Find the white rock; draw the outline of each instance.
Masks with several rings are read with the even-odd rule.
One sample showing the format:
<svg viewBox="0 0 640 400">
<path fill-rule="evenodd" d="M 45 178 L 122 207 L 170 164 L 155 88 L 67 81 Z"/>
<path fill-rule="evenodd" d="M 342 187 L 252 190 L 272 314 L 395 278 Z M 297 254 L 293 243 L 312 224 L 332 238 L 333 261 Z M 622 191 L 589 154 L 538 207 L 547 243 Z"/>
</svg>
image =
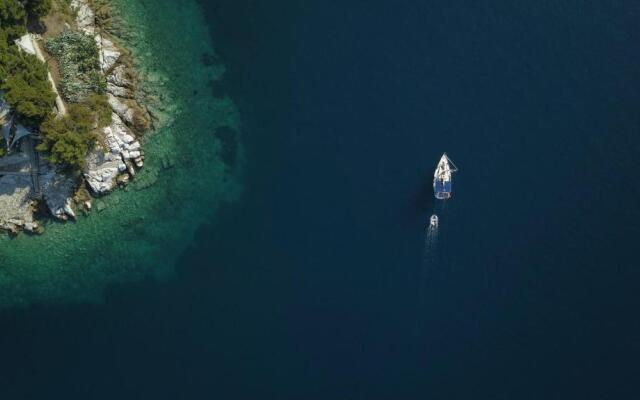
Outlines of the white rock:
<svg viewBox="0 0 640 400">
<path fill-rule="evenodd" d="M 133 96 L 131 90 L 125 87 L 118 86 L 113 84 L 109 82 L 107 82 L 107 92 L 113 95 L 113 96 L 125 98 L 132 98 Z"/>
<path fill-rule="evenodd" d="M 51 164 L 46 164 L 41 169 L 40 185 L 41 191 L 51 215 L 59 219 L 65 220 L 69 217 L 75 218 L 75 214 L 72 206 L 73 202 L 72 198 L 76 185 L 76 181 L 73 177 L 58 170 Z"/>
<path fill-rule="evenodd" d="M 27 53 L 32 55 L 36 55 L 36 51 L 33 44 L 31 34 L 27 33 L 15 41 L 15 44 L 23 51 Z"/>
<path fill-rule="evenodd" d="M 0 177 L 0 228 L 16 232 L 18 228 L 29 222 L 33 222 L 32 210 L 31 208 L 32 202 L 30 198 L 31 189 L 31 180 L 29 175 L 23 176 L 4 175 Z"/>
<path fill-rule="evenodd" d="M 80 30 L 89 35 L 93 35 L 95 31 L 95 15 L 89 6 L 86 0 L 71 0 L 71 7 L 75 10 L 77 14 L 76 18 L 76 22 Z"/>
<path fill-rule="evenodd" d="M 108 192 L 114 188 L 117 182 L 118 176 L 123 173 L 128 172 L 131 176 L 136 175 L 132 165 L 125 163 L 125 161 L 141 156 L 140 145 L 131 134 L 129 129 L 115 111 L 112 115 L 112 123 L 107 127 L 103 128 L 104 142 L 107 146 L 107 152 L 97 147 L 87 158 L 87 166 L 84 175 L 90 188 L 94 193 L 101 194 Z"/>
<path fill-rule="evenodd" d="M 109 152 L 105 153 L 101 148 L 97 147 L 86 157 L 87 164 L 84 173 L 85 178 L 92 191 L 97 194 L 103 194 L 112 190 L 115 186 L 117 177 L 121 171 L 120 168 L 122 161 L 120 156 Z"/>
<path fill-rule="evenodd" d="M 120 87 L 127 88 L 131 88 L 132 83 L 127 76 L 126 67 L 123 65 L 118 65 L 112 70 L 110 74 L 107 75 L 107 82 Z"/>
<path fill-rule="evenodd" d="M 63 209 L 66 215 L 67 215 L 75 219 L 76 217 L 76 215 L 73 209 L 72 205 L 73 203 L 72 199 L 69 198 L 65 204 L 64 208 Z"/>
<path fill-rule="evenodd" d="M 38 224 L 37 222 L 27 222 L 25 223 L 24 224 L 24 229 L 29 232 L 33 232 L 37 230 L 39 225 Z"/>
<path fill-rule="evenodd" d="M 109 104 L 114 112 L 125 122 L 129 124 L 133 124 L 134 110 L 119 99 L 111 94 L 107 94 Z"/>
<path fill-rule="evenodd" d="M 111 41 L 103 36 L 98 34 L 93 37 L 98 47 L 99 53 L 99 61 L 102 71 L 106 73 L 108 71 L 117 64 L 121 56 L 121 53 L 117 46 Z"/>
<path fill-rule="evenodd" d="M 138 141 L 134 141 L 126 146 L 126 149 L 130 151 L 140 150 L 141 148 L 141 146 L 139 142 Z"/>
<path fill-rule="evenodd" d="M 101 67 L 103 72 L 106 72 L 110 69 L 117 63 L 120 58 L 121 54 L 119 50 L 107 39 L 103 38 L 102 40 L 101 59 Z"/>
<path fill-rule="evenodd" d="M 134 167 L 133 164 L 129 163 L 127 163 L 127 168 L 129 173 L 132 177 L 135 176 L 136 172 Z"/>
</svg>

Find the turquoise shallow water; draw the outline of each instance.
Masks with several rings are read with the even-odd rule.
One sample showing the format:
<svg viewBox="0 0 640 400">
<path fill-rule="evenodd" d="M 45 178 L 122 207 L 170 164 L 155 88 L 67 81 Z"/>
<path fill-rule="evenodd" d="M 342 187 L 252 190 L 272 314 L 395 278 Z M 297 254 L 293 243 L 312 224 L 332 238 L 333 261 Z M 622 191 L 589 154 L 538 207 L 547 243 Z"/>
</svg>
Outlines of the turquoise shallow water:
<svg viewBox="0 0 640 400">
<path fill-rule="evenodd" d="M 170 0 L 113 0 L 118 18 L 127 31 L 126 44 L 133 52 L 134 62 L 141 76 L 142 89 L 151 100 L 152 110 L 160 120 L 157 130 L 148 134 L 142 139 L 146 155 L 146 165 L 128 187 L 96 200 L 92 214 L 70 223 L 47 222 L 45 235 L 37 236 L 20 235 L 12 240 L 4 234 L 0 239 L 0 306 L 100 301 L 103 290 L 108 284 L 170 274 L 177 256 L 191 243 L 196 229 L 213 216 L 220 203 L 234 200 L 242 190 L 238 178 L 242 169 L 242 152 L 235 136 L 240 124 L 236 107 L 228 97 L 215 97 L 212 85 L 224 74 L 224 67 L 217 64 L 207 28 L 197 3 L 183 0 L 178 8 Z M 233 153 L 223 147 L 220 136 Z"/>
</svg>

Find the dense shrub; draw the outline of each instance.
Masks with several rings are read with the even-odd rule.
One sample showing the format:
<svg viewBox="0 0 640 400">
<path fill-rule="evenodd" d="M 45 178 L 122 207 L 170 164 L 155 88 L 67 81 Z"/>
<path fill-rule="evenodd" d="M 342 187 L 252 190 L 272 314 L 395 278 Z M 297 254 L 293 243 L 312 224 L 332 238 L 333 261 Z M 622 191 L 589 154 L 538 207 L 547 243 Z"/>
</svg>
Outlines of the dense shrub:
<svg viewBox="0 0 640 400">
<path fill-rule="evenodd" d="M 65 30 L 58 36 L 45 42 L 45 49 L 58 59 L 61 79 L 60 86 L 63 96 L 68 102 L 77 103 L 87 100 L 92 93 L 104 94 L 106 90 L 106 82 L 100 70 L 98 48 L 93 38 L 80 32 Z"/>
<path fill-rule="evenodd" d="M 23 123 L 30 126 L 37 126 L 52 112 L 55 100 L 55 96 L 48 78 L 46 65 L 40 61 L 34 56 L 20 52 L 14 45 L 9 46 L 7 42 L 0 39 L 0 89 L 5 91 L 4 98 L 18 114 L 18 119 Z M 0 38 L 4 35 L 0 34 Z"/>
<path fill-rule="evenodd" d="M 26 2 L 26 7 L 28 14 L 35 18 L 39 18 L 47 15 L 51 11 L 52 5 L 51 0 L 30 0 Z"/>
<path fill-rule="evenodd" d="M 96 122 L 96 118 L 89 105 L 85 104 L 71 104 L 68 109 L 68 114 L 61 118 L 55 118 L 51 115 L 41 126 L 41 132 L 43 136 L 43 142 L 37 146 L 37 150 L 47 152 L 49 156 L 50 161 L 77 172 L 81 171 L 85 164 L 84 158 L 88 152 L 96 142 L 97 138 L 94 132 L 94 127 Z"/>
<path fill-rule="evenodd" d="M 95 23 L 97 27 L 103 30 L 110 31 L 112 27 L 112 11 L 111 0 L 89 0 L 89 4 L 94 12 L 95 18 Z"/>
<path fill-rule="evenodd" d="M 4 40 L 13 40 L 26 32 L 25 23 L 26 25 L 26 11 L 21 1 L 17 0 L 0 0 L 0 29 L 2 29 L 5 35 Z"/>
<path fill-rule="evenodd" d="M 110 125 L 112 121 L 112 109 L 108 102 L 106 95 L 102 95 L 94 93 L 84 102 L 93 112 L 95 116 L 96 120 L 97 127 L 101 128 Z"/>
</svg>

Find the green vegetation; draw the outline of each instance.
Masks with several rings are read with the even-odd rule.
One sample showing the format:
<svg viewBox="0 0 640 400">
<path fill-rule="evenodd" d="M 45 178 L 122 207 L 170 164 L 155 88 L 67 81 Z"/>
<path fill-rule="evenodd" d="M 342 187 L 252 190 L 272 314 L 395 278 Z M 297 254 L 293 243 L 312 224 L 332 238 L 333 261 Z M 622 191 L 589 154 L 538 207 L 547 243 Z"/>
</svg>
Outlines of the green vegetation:
<svg viewBox="0 0 640 400">
<path fill-rule="evenodd" d="M 100 70 L 98 48 L 93 38 L 80 32 L 67 29 L 58 36 L 45 42 L 45 49 L 58 59 L 61 79 L 60 86 L 63 96 L 68 102 L 77 103 L 84 101 L 90 97 L 92 93 L 102 94 L 106 93 L 106 82 Z"/>
<path fill-rule="evenodd" d="M 25 8 L 19 0 L 0 0 L 0 28 L 5 36 L 1 38 L 3 41 L 12 40 L 22 35 L 26 30 L 26 12 Z"/>
<path fill-rule="evenodd" d="M 15 110 L 18 122 L 33 127 L 39 127 L 44 139 L 36 148 L 40 151 L 47 152 L 50 161 L 77 172 L 84 167 L 84 157 L 96 141 L 95 128 L 108 125 L 111 120 L 111 112 L 105 96 L 106 83 L 99 70 L 98 50 L 93 38 L 77 32 L 66 30 L 56 38 L 46 43 L 47 50 L 59 59 L 61 78 L 61 87 L 64 97 L 73 104 L 69 105 L 67 115 L 61 118 L 55 118 L 53 111 L 55 96 L 48 80 L 47 67 L 34 56 L 20 52 L 12 42 L 26 32 L 26 18 L 38 18 L 49 13 L 52 7 L 52 0 L 0 0 L 0 88 L 3 92 L 4 100 Z M 0 156 L 7 151 L 0 146 Z"/>
<path fill-rule="evenodd" d="M 37 150 L 49 153 L 49 160 L 54 163 L 62 165 L 76 172 L 80 171 L 85 165 L 84 157 L 96 142 L 95 128 L 101 128 L 111 124 L 111 109 L 105 96 L 93 93 L 85 102 L 77 104 L 71 104 L 68 109 L 68 114 L 61 118 L 50 117 L 39 127 L 44 139 L 42 143 L 37 146 Z"/>
<path fill-rule="evenodd" d="M 42 143 L 37 146 L 38 151 L 44 151 L 49 153 L 49 160 L 54 163 L 59 164 L 77 172 L 83 169 L 85 165 L 84 157 L 96 142 L 97 138 L 94 132 L 94 128 L 96 121 L 96 117 L 89 104 L 71 104 L 68 109 L 68 114 L 61 118 L 55 118 L 51 116 L 41 125 L 40 129 L 44 139 Z"/>
<path fill-rule="evenodd" d="M 100 128 L 105 127 L 111 124 L 112 120 L 112 109 L 107 100 L 107 98 L 105 95 L 101 95 L 94 93 L 89 96 L 85 103 L 95 114 L 97 126 Z"/>
<path fill-rule="evenodd" d="M 0 82 L 0 89 L 4 90 L 4 98 L 18 114 L 18 120 L 23 124 L 36 127 L 52 112 L 55 100 L 55 95 L 47 78 L 47 70 L 45 65 L 34 56 L 22 53 L 13 46 L 8 46 L 5 42 L 0 44 L 0 77 L 4 77 Z"/>
<path fill-rule="evenodd" d="M 18 119 L 21 123 L 34 127 L 38 126 L 52 111 L 55 100 L 55 96 L 47 79 L 47 67 L 34 56 L 20 52 L 12 42 L 18 36 L 25 32 L 26 11 L 19 0 L 0 0 L 0 89 L 5 91 L 4 98 L 18 114 Z M 44 10 L 46 1 L 32 1 L 26 3 L 27 7 L 35 7 L 34 12 Z"/>
<path fill-rule="evenodd" d="M 29 15 L 35 18 L 40 18 L 47 15 L 51 11 L 52 5 L 51 0 L 31 0 L 26 3 L 26 8 Z"/>
<path fill-rule="evenodd" d="M 85 164 L 84 157 L 96 142 L 95 128 L 100 128 L 111 124 L 111 110 L 106 97 L 106 81 L 100 70 L 98 48 L 93 38 L 80 32 L 67 29 L 54 38 L 47 41 L 44 46 L 48 52 L 57 58 L 60 72 L 60 88 L 63 96 L 70 104 L 67 115 L 61 119 L 49 118 L 42 124 L 40 129 L 45 140 L 36 148 L 41 151 L 48 152 L 50 162 L 63 165 L 77 172 L 81 170 Z"/>
<path fill-rule="evenodd" d="M 94 10 L 95 18 L 95 22 L 97 27 L 103 30 L 109 31 L 112 27 L 112 11 L 111 0 L 88 0 L 92 10 Z"/>
<path fill-rule="evenodd" d="M 26 22 L 28 17 L 37 19 L 49 13 L 52 5 L 50 0 L 29 0 L 25 1 L 17 0 L 0 0 L 0 28 L 6 33 L 9 40 L 13 40 L 22 35 L 26 32 Z"/>
</svg>

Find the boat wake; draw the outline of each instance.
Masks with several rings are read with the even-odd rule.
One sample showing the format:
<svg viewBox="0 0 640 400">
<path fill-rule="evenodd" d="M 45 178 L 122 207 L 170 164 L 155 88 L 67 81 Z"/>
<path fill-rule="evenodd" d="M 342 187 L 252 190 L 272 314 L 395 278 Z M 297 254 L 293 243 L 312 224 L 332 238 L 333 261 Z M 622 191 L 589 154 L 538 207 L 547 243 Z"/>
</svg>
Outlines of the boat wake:
<svg viewBox="0 0 640 400">
<path fill-rule="evenodd" d="M 438 247 L 439 225 L 439 218 L 434 214 L 430 219 L 427 227 L 425 231 L 424 245 L 421 270 L 420 273 L 420 279 L 421 285 L 425 285 L 430 269 L 437 264 L 438 258 Z"/>
<path fill-rule="evenodd" d="M 439 241 L 441 235 L 440 231 L 441 227 L 441 220 L 440 216 L 446 213 L 446 201 L 437 201 L 432 210 L 433 213 L 429 219 L 425 232 L 424 245 L 420 278 L 422 282 L 426 282 L 427 276 L 432 268 L 436 266 L 440 261 Z"/>
<path fill-rule="evenodd" d="M 423 264 L 434 260 L 435 253 L 437 249 L 438 233 L 438 226 L 430 224 L 427 229 L 426 232 L 424 249 Z"/>
</svg>

